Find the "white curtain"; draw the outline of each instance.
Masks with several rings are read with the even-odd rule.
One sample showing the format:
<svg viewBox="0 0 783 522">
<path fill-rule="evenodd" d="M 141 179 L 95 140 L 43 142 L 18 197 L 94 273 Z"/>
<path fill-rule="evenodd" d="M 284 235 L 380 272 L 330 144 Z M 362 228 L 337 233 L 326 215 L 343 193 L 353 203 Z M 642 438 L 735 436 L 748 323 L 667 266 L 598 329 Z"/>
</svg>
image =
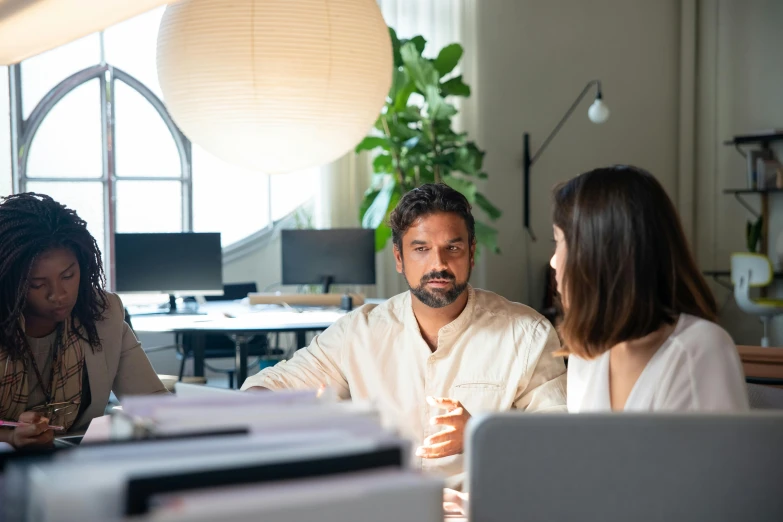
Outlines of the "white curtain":
<svg viewBox="0 0 783 522">
<path fill-rule="evenodd" d="M 473 32 L 463 24 L 465 20 L 473 20 L 468 15 L 474 0 L 378 0 L 386 23 L 395 29 L 400 38 L 409 38 L 416 35 L 423 35 L 428 41 L 424 55 L 431 57 L 436 56 L 439 50 L 446 45 L 456 42 L 465 44 L 465 35 Z M 364 193 L 370 185 L 372 173 L 370 156 L 366 153 L 359 156 L 351 153 L 323 168 L 318 195 L 314 209 L 315 224 L 319 228 L 359 226 L 359 206 Z M 395 269 L 390 240 L 387 247 L 377 255 L 377 295 L 372 297 L 390 297 L 407 289 L 405 282 Z M 463 103 L 460 107 L 462 115 L 456 126 L 470 129 L 470 105 Z M 467 56 L 462 66 L 463 75 L 469 74 L 470 62 Z"/>
</svg>

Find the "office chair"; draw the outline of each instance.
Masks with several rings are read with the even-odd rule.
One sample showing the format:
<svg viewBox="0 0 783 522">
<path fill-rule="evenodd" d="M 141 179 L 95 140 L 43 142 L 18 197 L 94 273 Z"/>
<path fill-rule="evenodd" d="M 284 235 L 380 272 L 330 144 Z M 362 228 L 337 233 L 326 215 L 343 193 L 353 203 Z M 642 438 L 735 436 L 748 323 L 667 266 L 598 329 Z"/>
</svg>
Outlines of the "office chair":
<svg viewBox="0 0 783 522">
<path fill-rule="evenodd" d="M 769 323 L 772 317 L 783 313 L 783 299 L 755 298 L 750 297 L 750 288 L 756 288 L 765 287 L 772 282 L 773 274 L 772 266 L 767 256 L 751 253 L 734 253 L 731 257 L 731 277 L 734 288 L 735 299 L 740 309 L 746 313 L 759 316 L 763 325 L 763 335 L 760 346 L 769 347 L 768 329 Z"/>
<path fill-rule="evenodd" d="M 774 410 L 783 410 L 783 389 L 773 386 L 783 386 L 783 379 L 767 378 L 758 378 L 746 377 L 746 383 L 750 405 L 751 409 Z"/>
<path fill-rule="evenodd" d="M 186 361 L 193 356 L 194 336 L 199 335 L 204 335 L 205 359 L 234 358 L 236 350 L 234 341 L 226 335 L 219 334 L 177 334 L 178 356 L 181 360 L 178 378 L 182 382 Z M 242 299 L 252 292 L 257 292 L 257 283 L 224 284 L 224 294 L 220 296 L 204 296 L 207 301 L 229 301 Z M 250 338 L 248 345 L 248 355 L 252 357 L 259 357 L 282 354 L 282 350 L 271 348 L 266 334 L 260 334 Z M 234 387 L 234 376 L 236 372 L 235 368 L 225 369 L 212 366 L 205 363 L 205 367 L 214 372 L 227 374 L 229 381 L 229 387 Z"/>
<path fill-rule="evenodd" d="M 240 300 L 248 296 L 248 294 L 257 292 L 257 284 L 253 282 L 248 283 L 234 283 L 224 284 L 223 289 L 225 293 L 221 296 L 204 296 L 205 301 L 223 301 Z"/>
</svg>

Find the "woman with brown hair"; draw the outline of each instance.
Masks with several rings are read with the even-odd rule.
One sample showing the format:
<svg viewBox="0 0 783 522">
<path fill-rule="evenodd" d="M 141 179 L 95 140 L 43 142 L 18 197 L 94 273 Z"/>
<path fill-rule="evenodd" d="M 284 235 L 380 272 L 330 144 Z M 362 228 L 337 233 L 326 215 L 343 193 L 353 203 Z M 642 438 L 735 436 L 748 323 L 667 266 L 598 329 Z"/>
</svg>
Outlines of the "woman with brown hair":
<svg viewBox="0 0 783 522">
<path fill-rule="evenodd" d="M 616 166 L 589 171 L 554 189 L 554 234 L 556 249 L 552 261 L 564 314 L 560 330 L 565 353 L 569 355 L 567 397 L 569 412 L 604 411 L 725 411 L 749 409 L 740 358 L 732 338 L 716 323 L 717 305 L 691 254 L 675 208 L 658 181 L 647 171 L 627 166 Z"/>
</svg>

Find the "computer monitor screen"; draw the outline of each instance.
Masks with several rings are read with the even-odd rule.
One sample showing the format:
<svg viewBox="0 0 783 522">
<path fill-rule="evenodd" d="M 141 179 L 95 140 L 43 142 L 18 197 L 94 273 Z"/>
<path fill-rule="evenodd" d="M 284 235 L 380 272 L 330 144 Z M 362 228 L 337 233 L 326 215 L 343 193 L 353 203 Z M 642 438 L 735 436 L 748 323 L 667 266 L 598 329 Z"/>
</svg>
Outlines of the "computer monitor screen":
<svg viewBox="0 0 783 522">
<path fill-rule="evenodd" d="M 376 283 L 375 250 L 375 231 L 371 229 L 345 229 L 307 230 L 283 230 L 281 235 L 282 251 L 282 284 L 287 285 L 310 284 L 322 284 L 324 292 L 328 292 L 329 284 L 358 284 L 371 285 Z"/>
<path fill-rule="evenodd" d="M 114 246 L 115 258 L 114 271 L 115 291 L 122 293 L 160 293 L 189 296 L 202 295 L 223 295 L 221 238 L 219 233 L 117 233 L 114 237 Z"/>
</svg>

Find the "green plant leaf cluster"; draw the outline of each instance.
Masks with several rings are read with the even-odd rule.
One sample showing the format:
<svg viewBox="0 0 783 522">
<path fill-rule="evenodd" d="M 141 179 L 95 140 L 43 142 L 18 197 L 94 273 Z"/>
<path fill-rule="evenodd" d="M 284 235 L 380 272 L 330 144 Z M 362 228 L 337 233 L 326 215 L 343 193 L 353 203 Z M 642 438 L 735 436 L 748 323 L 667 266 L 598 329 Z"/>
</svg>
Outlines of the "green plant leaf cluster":
<svg viewBox="0 0 783 522">
<path fill-rule="evenodd" d="M 434 59 L 422 56 L 427 42 L 421 35 L 408 39 L 399 39 L 395 31 L 389 28 L 395 61 L 391 87 L 384 106 L 371 133 L 356 146 L 356 152 L 369 151 L 375 155 L 373 162 L 374 179 L 372 186 L 365 194 L 359 210 L 362 227 L 376 229 L 376 249 L 381 250 L 392 235 L 388 225 L 389 215 L 405 192 L 426 183 L 445 183 L 463 194 L 474 208 L 480 209 L 489 221 L 496 221 L 502 213 L 479 189 L 475 181 L 488 178 L 483 169 L 484 152 L 463 133 L 459 133 L 452 129 L 452 120 L 458 111 L 450 101 L 450 97 L 469 97 L 471 92 L 461 75 L 453 74 L 464 53 L 461 44 L 446 45 Z M 498 254 L 497 230 L 477 218 L 476 234 L 479 245 Z"/>
<path fill-rule="evenodd" d="M 748 252 L 754 253 L 758 251 L 758 245 L 761 238 L 763 225 L 762 218 L 760 217 L 754 222 L 748 221 L 746 225 L 746 237 Z"/>
</svg>

